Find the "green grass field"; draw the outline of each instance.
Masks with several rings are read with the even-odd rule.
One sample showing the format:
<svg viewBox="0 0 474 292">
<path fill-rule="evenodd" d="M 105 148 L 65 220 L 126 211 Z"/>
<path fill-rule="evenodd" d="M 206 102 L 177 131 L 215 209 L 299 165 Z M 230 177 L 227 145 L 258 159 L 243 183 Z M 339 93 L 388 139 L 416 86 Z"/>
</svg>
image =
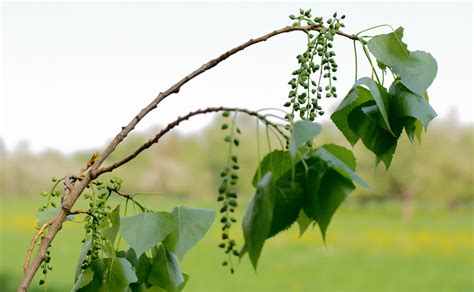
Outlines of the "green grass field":
<svg viewBox="0 0 474 292">
<path fill-rule="evenodd" d="M 410 222 L 401 221 L 396 207 L 361 209 L 346 206 L 337 212 L 329 230 L 327 246 L 322 242 L 318 229 L 311 229 L 299 239 L 296 226 L 266 243 L 256 274 L 251 267 L 249 260 L 245 258 L 238 267 L 236 274 L 232 275 L 220 265 L 224 255 L 218 248 L 219 224 L 215 224 L 210 232 L 186 257 L 182 263 L 183 270 L 191 276 L 186 291 L 474 291 L 474 235 L 472 210 L 449 214 L 442 211 L 418 211 Z M 0 252 L 0 291 L 14 291 L 21 277 L 23 260 L 34 231 L 35 220 L 34 211 L 40 203 L 36 198 L 23 199 L 2 199 L 0 230 L 1 241 Z M 76 262 L 81 247 L 82 227 L 70 221 L 62 230 L 52 248 L 52 262 L 55 268 L 48 276 L 48 291 L 68 291 L 72 284 Z M 151 204 L 158 210 L 169 210 L 173 205 L 182 204 L 198 207 L 214 205 L 207 203 L 154 200 Z M 36 280 L 30 291 L 42 291 Z"/>
</svg>

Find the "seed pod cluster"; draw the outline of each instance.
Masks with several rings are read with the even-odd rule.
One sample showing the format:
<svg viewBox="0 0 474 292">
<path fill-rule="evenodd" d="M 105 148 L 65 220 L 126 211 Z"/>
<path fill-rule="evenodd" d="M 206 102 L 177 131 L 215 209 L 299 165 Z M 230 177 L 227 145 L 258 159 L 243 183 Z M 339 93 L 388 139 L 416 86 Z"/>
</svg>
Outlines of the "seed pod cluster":
<svg viewBox="0 0 474 292">
<path fill-rule="evenodd" d="M 51 190 L 52 191 L 41 191 L 40 196 L 48 198 L 46 202 L 43 206 L 38 209 L 40 211 L 44 211 L 50 207 L 56 208 L 58 206 L 58 202 L 56 202 L 61 196 L 62 198 L 62 192 L 59 190 L 57 188 L 59 184 L 63 179 L 58 179 L 54 177 L 53 176 L 52 181 L 54 184 Z"/>
<path fill-rule="evenodd" d="M 47 277 L 47 273 L 53 269 L 53 267 L 50 262 L 51 260 L 51 255 L 50 250 L 51 246 L 50 244 L 46 253 L 45 260 L 41 263 L 40 268 L 42 271 L 43 277 L 44 278 L 39 280 L 39 285 L 43 285 L 46 283 Z"/>
<path fill-rule="evenodd" d="M 59 200 L 63 194 L 58 188 L 59 183 L 64 180 L 54 177 L 51 179 L 54 184 L 51 191 L 44 191 L 40 193 L 40 196 L 48 198 L 47 199 L 46 203 L 41 207 L 39 209 L 40 212 L 44 211 L 51 207 L 56 208 L 61 202 L 54 202 Z M 44 285 L 46 282 L 48 270 L 49 271 L 53 269 L 53 267 L 51 264 L 51 255 L 50 250 L 51 246 L 50 244 L 46 253 L 45 260 L 41 263 L 40 268 L 42 270 L 43 278 L 39 280 L 39 285 Z M 44 235 L 44 232 L 41 237 L 41 241 Z"/>
<path fill-rule="evenodd" d="M 232 256 L 238 256 L 239 253 L 236 247 L 236 242 L 230 237 L 230 230 L 233 223 L 236 223 L 236 219 L 233 214 L 238 205 L 237 198 L 238 198 L 236 185 L 237 185 L 239 179 L 238 170 L 240 169 L 238 158 L 233 152 L 234 147 L 239 147 L 240 141 L 237 136 L 241 134 L 241 130 L 236 125 L 235 120 L 237 113 L 236 111 L 232 121 L 224 123 L 220 129 L 229 131 L 229 134 L 225 136 L 224 141 L 229 144 L 227 162 L 220 174 L 222 182 L 218 190 L 218 196 L 217 201 L 221 203 L 220 216 L 221 214 L 220 221 L 222 225 L 222 230 L 221 237 L 222 241 L 219 245 L 219 248 L 222 248 L 228 256 L 227 260 L 223 261 L 222 266 L 229 266 L 232 274 L 235 271 L 232 262 Z M 230 117 L 230 112 L 225 111 L 222 116 L 226 118 Z"/>
<path fill-rule="evenodd" d="M 305 52 L 296 57 L 300 67 L 296 70 L 292 72 L 293 77 L 288 83 L 291 87 L 285 107 L 291 107 L 292 111 L 284 117 L 292 124 L 298 112 L 301 119 L 305 119 L 313 121 L 317 115 L 323 115 L 324 112 L 317 102 L 324 96 L 327 98 L 337 97 L 336 86 L 332 85 L 337 79 L 335 74 L 339 68 L 335 60 L 336 54 L 333 49 L 333 43 L 334 37 L 339 29 L 345 25 L 340 21 L 346 17 L 344 15 L 338 18 L 336 13 L 326 21 L 327 27 L 323 26 L 323 18 L 319 17 L 311 18 L 311 10 L 300 10 L 300 15 L 297 17 L 290 15 L 290 19 L 298 20 L 292 25 L 313 25 L 317 34 L 316 36 L 311 32 L 307 32 L 307 48 Z"/>
<path fill-rule="evenodd" d="M 100 233 L 99 227 L 102 221 L 108 214 L 110 212 L 111 206 L 107 204 L 107 201 L 112 192 L 120 189 L 122 181 L 120 178 L 112 177 L 107 184 L 106 184 L 101 181 L 93 181 L 91 189 L 93 193 L 86 193 L 84 196 L 85 199 L 90 201 L 89 204 L 89 208 L 90 216 L 86 216 L 84 225 L 85 233 L 84 243 L 87 239 L 91 239 L 91 243 L 86 257 L 81 267 L 84 271 L 95 259 L 99 258 L 103 243 L 107 239 Z M 100 192 L 97 195 L 94 190 L 95 188 Z"/>
</svg>

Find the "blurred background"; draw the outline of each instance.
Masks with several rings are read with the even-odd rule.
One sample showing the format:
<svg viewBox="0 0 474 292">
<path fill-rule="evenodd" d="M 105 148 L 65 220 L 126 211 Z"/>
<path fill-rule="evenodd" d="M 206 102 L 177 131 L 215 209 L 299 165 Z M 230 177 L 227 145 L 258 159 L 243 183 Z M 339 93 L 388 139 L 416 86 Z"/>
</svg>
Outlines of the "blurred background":
<svg viewBox="0 0 474 292">
<path fill-rule="evenodd" d="M 472 3 L 398 3 L 387 8 L 387 3 L 225 3 L 62 3 L 3 2 L 2 7 L 2 82 L 0 133 L 0 291 L 14 291 L 21 277 L 23 261 L 36 224 L 35 213 L 44 201 L 39 192 L 51 188 L 51 178 L 80 170 L 94 151 L 100 151 L 108 140 L 141 108 L 157 94 L 201 64 L 243 41 L 289 24 L 287 16 L 301 8 L 313 7 L 313 14 L 328 16 L 335 11 L 347 14 L 347 31 L 355 32 L 384 22 L 405 27 L 405 38 L 411 50 L 422 49 L 432 53 L 439 64 L 438 76 L 430 90 L 430 102 L 439 114 L 422 137 L 422 143 L 411 144 L 405 136 L 401 138 L 390 169 L 374 168 L 374 156 L 358 143 L 354 149 L 358 165 L 357 170 L 374 191 L 359 188 L 342 204 L 330 225 L 325 246 L 316 227 L 300 237 L 296 226 L 267 242 L 256 274 L 247 259 L 242 260 L 233 276 L 220 266 L 222 254 L 219 248 L 219 225 L 215 223 L 209 233 L 181 263 L 185 272 L 191 275 L 187 291 L 474 291 L 474 137 L 472 91 Z M 288 90 L 287 82 L 296 64 L 294 57 L 305 45 L 304 35 L 289 34 L 243 52 L 185 86 L 178 96 L 172 96 L 127 139 L 107 161 L 112 162 L 126 156 L 177 116 L 197 108 L 215 105 L 239 106 L 254 109 L 282 105 Z M 215 199 L 227 153 L 219 116 L 211 115 L 187 123 L 112 175 L 124 178 L 123 190 L 132 193 L 148 193 L 139 198 L 154 210 L 170 210 L 176 204 L 217 209 Z M 48 276 L 48 291 L 67 291 L 71 286 L 83 234 L 82 225 L 71 222 L 66 224 L 52 247 L 52 262 L 55 268 Z M 240 210 L 242 214 L 253 192 L 250 182 L 257 164 L 256 124 L 254 120 L 241 116 L 238 122 L 243 134 L 238 152 L 241 161 Z M 353 45 L 340 39 L 336 46 L 340 69 L 339 95 L 343 95 L 353 85 Z M 315 140 L 315 144 L 334 143 L 351 147 L 326 116 L 321 120 L 324 130 Z M 444 43 L 441 37 L 448 35 L 458 43 L 456 47 Z M 236 228 L 235 235 L 242 244 L 241 231 Z M 31 291 L 43 290 L 34 281 Z M 261 154 L 267 153 L 266 143 L 262 143 Z M 264 129 L 260 129 L 261 139 L 265 142 Z M 273 148 L 278 148 L 279 142 L 272 140 Z M 334 103 L 325 105 L 330 113 Z"/>
</svg>

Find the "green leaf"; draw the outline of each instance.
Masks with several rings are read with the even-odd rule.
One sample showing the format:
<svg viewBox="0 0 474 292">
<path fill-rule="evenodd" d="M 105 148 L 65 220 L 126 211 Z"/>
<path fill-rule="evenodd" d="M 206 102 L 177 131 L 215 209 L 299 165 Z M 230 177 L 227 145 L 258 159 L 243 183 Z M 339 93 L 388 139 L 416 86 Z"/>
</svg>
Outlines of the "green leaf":
<svg viewBox="0 0 474 292">
<path fill-rule="evenodd" d="M 272 182 L 268 190 L 267 195 L 272 198 L 272 212 L 273 212 L 270 229 L 267 235 L 267 238 L 271 237 L 282 231 L 287 229 L 297 220 L 305 198 L 304 190 L 307 176 L 305 166 L 301 161 L 295 167 L 294 174 L 291 167 L 286 167 L 286 172 L 276 179 L 273 178 L 273 171 L 272 174 Z M 285 151 L 287 159 L 289 157 Z M 279 170 L 280 174 L 283 171 Z"/>
<path fill-rule="evenodd" d="M 297 222 L 299 226 L 300 236 L 302 236 L 305 232 L 309 226 L 314 220 L 308 217 L 303 209 L 301 209 L 298 217 Z"/>
<path fill-rule="evenodd" d="M 84 243 L 83 247 L 80 253 L 76 267 L 75 281 L 77 281 L 82 269 L 82 264 L 86 258 L 87 257 L 87 253 L 89 250 L 92 240 L 91 238 L 88 238 Z"/>
<path fill-rule="evenodd" d="M 167 291 L 160 288 L 151 286 L 150 288 L 146 288 L 148 287 L 144 284 L 141 284 L 131 283 L 128 290 L 124 290 L 127 292 L 165 292 Z M 156 290 L 159 289 L 161 290 Z M 155 289 L 156 288 L 158 289 Z"/>
<path fill-rule="evenodd" d="M 140 284 L 145 283 L 149 275 L 150 271 L 152 267 L 150 260 L 146 254 L 144 252 L 139 258 L 136 264 L 135 269 L 137 277 L 137 279 L 136 284 Z"/>
<path fill-rule="evenodd" d="M 379 111 L 382 116 L 385 123 L 385 128 L 395 136 L 391 128 L 389 120 L 388 114 L 390 110 L 390 98 L 388 94 L 386 89 L 381 85 L 375 81 L 367 77 L 363 77 L 356 81 L 355 85 L 358 86 L 364 85 L 368 88 L 374 99 Z"/>
<path fill-rule="evenodd" d="M 164 243 L 169 250 L 176 254 L 179 259 L 182 260 L 186 252 L 190 249 L 207 233 L 215 218 L 215 212 L 212 210 L 191 208 L 189 207 L 180 206 L 175 208 L 171 212 L 175 218 L 176 226 L 172 232 L 168 236 L 165 240 Z"/>
<path fill-rule="evenodd" d="M 338 207 L 346 197 L 355 187 L 350 180 L 338 172 L 335 168 L 340 168 L 343 160 L 347 161 L 351 166 L 355 166 L 354 159 L 349 157 L 348 153 L 341 147 L 330 146 L 329 149 L 336 153 L 342 152 L 341 159 L 334 157 L 329 158 L 328 154 L 333 154 L 324 148 L 320 148 L 316 151 L 317 155 L 312 155 L 314 158 L 306 160 L 309 168 L 307 175 L 305 193 L 306 191 L 306 199 L 303 208 L 305 214 L 308 218 L 316 221 L 321 229 L 323 239 L 325 239 L 326 230 L 333 215 Z M 350 167 L 346 165 L 347 169 L 351 171 Z M 300 234 L 306 229 L 301 229 Z M 305 219 L 307 225 L 308 219 Z"/>
<path fill-rule="evenodd" d="M 60 208 L 52 208 L 54 209 L 50 209 L 43 211 L 37 211 L 36 213 L 37 225 L 40 227 L 56 217 L 59 214 Z M 70 215 L 68 215 L 65 219 L 64 221 L 70 221 L 74 220 L 74 216 Z"/>
<path fill-rule="evenodd" d="M 313 167 L 310 168 L 306 191 L 307 200 L 304 205 L 304 210 L 306 215 L 317 222 L 322 232 L 323 239 L 325 239 L 327 228 L 333 215 L 338 207 L 346 197 L 355 187 L 350 180 L 341 175 L 340 173 L 333 169 L 325 169 L 318 161 L 318 159 L 313 159 Z"/>
<path fill-rule="evenodd" d="M 147 282 L 151 284 L 162 288 L 168 291 L 173 292 L 178 291 L 179 288 L 185 281 L 183 274 L 175 257 L 172 253 L 168 251 L 164 245 L 160 245 L 155 256 L 152 260 L 151 269 L 147 279 Z"/>
<path fill-rule="evenodd" d="M 366 182 L 355 173 L 356 160 L 354 156 L 351 151 L 343 147 L 333 144 L 328 144 L 322 146 L 315 151 L 314 155 L 327 163 L 329 167 L 333 168 L 335 170 L 348 179 L 352 180 L 365 187 L 369 188 Z"/>
<path fill-rule="evenodd" d="M 317 207 L 318 218 L 317 222 L 320 228 L 324 240 L 325 240 L 327 228 L 334 213 L 347 196 L 353 191 L 355 187 L 352 182 L 333 170 L 328 170 L 324 175 L 321 180 L 320 186 L 317 194 L 319 203 Z"/>
<path fill-rule="evenodd" d="M 270 195 L 273 199 L 273 204 L 272 208 L 273 212 L 271 226 L 267 236 L 267 238 L 271 237 L 284 230 L 288 229 L 297 219 L 303 204 L 304 198 L 304 192 L 303 187 L 304 185 L 296 183 L 292 178 L 292 173 L 290 169 L 270 187 Z M 304 171 L 298 171 L 296 181 L 304 181 L 300 178 L 305 177 Z M 298 169 L 303 169 L 302 164 Z"/>
<path fill-rule="evenodd" d="M 393 72 L 397 74 L 400 78 L 402 83 L 410 90 L 416 94 L 422 96 L 427 89 L 432 83 L 437 73 L 437 65 L 436 61 L 431 54 L 421 51 L 408 51 L 406 45 L 401 40 L 403 36 L 403 28 L 399 28 L 393 33 L 375 36 L 368 43 L 368 47 L 371 53 L 376 57 L 377 61 L 392 68 Z"/>
<path fill-rule="evenodd" d="M 107 215 L 101 222 L 99 229 L 106 239 L 107 239 L 113 244 L 115 240 L 117 234 L 119 230 L 120 224 L 120 205 L 118 205 L 115 209 L 108 214 Z"/>
<path fill-rule="evenodd" d="M 417 120 L 415 123 L 415 135 L 420 143 L 421 143 L 421 139 L 422 131 L 423 127 L 420 121 Z M 424 97 L 425 101 L 429 102 L 429 97 L 427 92 L 425 92 Z"/>
<path fill-rule="evenodd" d="M 375 122 L 369 118 L 363 113 L 362 108 L 373 106 L 373 103 L 369 102 L 351 111 L 349 118 L 349 124 L 351 128 L 361 139 L 366 147 L 370 150 L 381 160 L 382 160 L 387 168 L 389 167 L 396 147 L 400 129 L 397 136 L 395 137 L 390 133 L 381 127 Z"/>
<path fill-rule="evenodd" d="M 408 89 L 418 95 L 423 96 L 425 92 L 432 83 L 437 74 L 437 63 L 431 54 L 421 51 L 415 51 L 410 53 L 410 59 L 405 62 L 405 63 L 392 67 L 392 69 L 401 79 L 401 83 L 405 85 Z"/>
<path fill-rule="evenodd" d="M 164 239 L 172 232 L 176 225 L 176 223 L 173 215 L 167 212 L 146 212 L 148 213 L 143 213 L 133 216 L 121 218 L 120 227 L 120 233 L 122 236 L 135 251 L 139 256 L 148 249 L 156 245 Z"/>
<path fill-rule="evenodd" d="M 130 262 L 123 258 L 107 258 L 103 259 L 100 259 L 94 262 L 91 266 L 94 276 L 87 286 L 81 288 L 79 291 L 109 292 L 120 291 L 125 291 L 129 284 L 137 281 L 137 278 Z"/>
<path fill-rule="evenodd" d="M 415 138 L 415 136 L 420 143 L 421 141 L 421 137 L 423 126 L 420 121 L 414 118 L 408 117 L 407 118 L 403 118 L 405 130 L 408 137 L 411 143 L 414 143 Z"/>
<path fill-rule="evenodd" d="M 437 114 L 425 99 L 421 96 L 413 93 L 409 90 L 402 84 L 398 82 L 394 82 L 391 87 L 390 90 L 392 113 L 393 117 L 410 117 L 414 118 L 418 120 L 422 123 L 423 127 L 427 128 L 430 122 Z"/>
<path fill-rule="evenodd" d="M 321 145 L 320 149 L 322 148 L 328 152 L 351 170 L 354 171 L 356 170 L 356 159 L 354 155 L 350 150 L 338 145 L 334 144 L 326 144 L 322 146 Z"/>
<path fill-rule="evenodd" d="M 351 111 L 357 107 L 369 101 L 373 100 L 373 96 L 371 95 L 370 91 L 360 86 L 357 86 L 352 88 L 340 104 L 334 113 L 331 115 L 331 119 L 346 138 L 351 144 L 353 147 L 359 139 L 359 135 L 352 130 L 349 124 L 348 118 Z"/>
<path fill-rule="evenodd" d="M 78 277 L 77 276 L 76 281 L 71 289 L 71 291 L 76 291 L 86 286 L 92 281 L 94 276 L 94 272 L 89 268 L 80 273 Z"/>
<path fill-rule="evenodd" d="M 138 264 L 138 261 L 137 256 L 133 248 L 128 248 L 128 249 L 125 254 L 125 259 L 127 259 L 135 269 Z"/>
<path fill-rule="evenodd" d="M 272 172 L 267 172 L 257 186 L 256 191 L 248 206 L 242 222 L 245 245 L 244 250 L 248 251 L 250 259 L 254 268 L 256 269 L 259 257 L 265 241 L 269 233 L 273 217 L 273 204 L 274 198 L 272 198 L 271 186 L 272 180 Z"/>
<path fill-rule="evenodd" d="M 381 115 L 376 104 L 372 104 L 374 105 L 368 105 L 361 107 L 362 112 L 372 121 L 387 131 L 388 131 L 386 124 Z"/>
<path fill-rule="evenodd" d="M 189 280 L 190 276 L 188 274 L 184 273 L 183 274 L 184 280 L 182 284 L 180 284 L 179 288 L 178 286 L 178 291 L 180 291 L 184 290 L 184 289 L 186 285 Z"/>
<path fill-rule="evenodd" d="M 105 256 L 103 257 L 107 257 L 112 258 L 116 256 L 116 252 L 113 245 L 114 244 L 107 240 L 105 241 L 103 241 L 101 245 L 102 251 L 103 251 Z"/>
<path fill-rule="evenodd" d="M 386 65 L 390 66 L 394 66 L 398 64 L 406 62 L 410 58 L 410 53 L 407 49 L 407 45 L 404 43 L 402 41 L 404 29 L 400 26 L 396 31 L 388 34 L 383 34 L 375 36 L 369 41 L 367 45 L 370 51 L 376 58 L 380 62 Z"/>
<path fill-rule="evenodd" d="M 317 157 L 305 161 L 308 166 L 308 170 L 305 169 L 303 173 L 303 182 L 299 182 L 304 184 L 305 190 L 305 196 L 303 205 L 303 209 L 306 215 L 311 219 L 318 221 L 319 196 L 316 194 L 318 194 L 322 179 L 327 170 L 327 164 L 323 161 Z"/>
<path fill-rule="evenodd" d="M 403 118 L 404 123 L 404 127 L 407 135 L 411 143 L 413 143 L 416 135 L 417 130 L 417 126 L 420 126 L 422 129 L 422 126 L 420 122 L 416 119 L 415 118 L 407 117 L 408 118 Z"/>
<path fill-rule="evenodd" d="M 291 169 L 292 163 L 291 158 L 288 151 L 275 150 L 275 151 L 271 152 L 264 157 L 260 163 L 256 171 L 252 181 L 252 186 L 256 187 L 261 178 L 260 175 L 262 176 L 268 172 L 272 172 L 272 177 L 274 181 L 275 181 L 285 173 Z"/>
<path fill-rule="evenodd" d="M 321 126 L 319 124 L 312 122 L 308 120 L 301 120 L 296 122 L 292 130 L 288 148 L 290 154 L 293 160 L 295 159 L 298 149 L 306 143 L 313 140 L 315 136 L 319 134 L 321 130 Z"/>
<path fill-rule="evenodd" d="M 244 244 L 242 248 L 239 253 L 239 263 L 241 259 L 247 254 L 248 250 L 246 243 L 244 241 Z"/>
<path fill-rule="evenodd" d="M 105 269 L 104 274 L 104 278 L 102 281 L 105 289 L 101 289 L 101 291 L 123 291 L 129 284 L 137 281 L 138 280 L 134 271 L 130 263 L 126 259 L 120 258 L 112 259 L 114 258 L 107 258 L 103 260 L 103 266 Z"/>
</svg>

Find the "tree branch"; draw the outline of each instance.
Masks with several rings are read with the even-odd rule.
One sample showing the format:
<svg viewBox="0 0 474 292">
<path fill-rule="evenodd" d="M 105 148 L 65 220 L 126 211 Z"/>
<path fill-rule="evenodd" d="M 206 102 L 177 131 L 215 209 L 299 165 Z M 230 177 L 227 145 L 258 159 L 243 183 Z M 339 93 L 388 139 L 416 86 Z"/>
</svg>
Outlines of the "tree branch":
<svg viewBox="0 0 474 292">
<path fill-rule="evenodd" d="M 185 121 L 192 117 L 197 115 L 223 111 L 236 111 L 248 114 L 249 115 L 254 116 L 261 120 L 266 124 L 274 127 L 278 131 L 280 135 L 285 136 L 278 127 L 275 126 L 271 123 L 263 116 L 254 111 L 249 111 L 251 110 L 241 108 L 225 107 L 209 107 L 209 108 L 197 110 L 189 113 L 182 117 L 177 117 L 179 118 L 169 124 L 152 138 L 142 145 L 134 152 L 130 155 L 123 159 L 107 167 L 102 168 L 97 171 L 97 176 L 107 172 L 110 172 L 119 167 L 125 164 L 130 161 L 136 157 L 142 152 L 150 147 L 156 143 L 166 134 L 174 128 L 178 126 L 181 122 Z"/>
<path fill-rule="evenodd" d="M 64 198 L 60 212 L 52 222 L 48 231 L 42 238 L 40 247 L 32 263 L 24 272 L 24 276 L 19 286 L 18 291 L 26 291 L 40 265 L 45 259 L 47 250 L 57 233 L 62 229 L 62 225 L 66 217 L 70 212 L 72 207 L 80 196 L 88 184 L 100 174 L 97 171 L 105 160 L 135 127 L 149 112 L 156 108 L 159 103 L 171 94 L 178 93 L 181 87 L 189 81 L 217 65 L 231 56 L 253 45 L 267 40 L 277 35 L 294 31 L 302 31 L 307 32 L 312 30 L 319 31 L 324 27 L 320 25 L 310 25 L 308 26 L 287 26 L 264 35 L 258 38 L 252 39 L 228 51 L 204 64 L 194 71 L 173 85 L 164 92 L 160 92 L 156 98 L 147 106 L 140 111 L 114 138 L 111 142 L 88 169 L 83 175 L 81 171 L 81 180 L 75 183 Z M 356 36 L 337 31 L 337 34 L 353 40 L 357 39 Z"/>
<path fill-rule="evenodd" d="M 171 94 L 178 93 L 181 87 L 188 82 L 203 73 L 211 69 L 231 56 L 253 45 L 267 40 L 277 35 L 294 31 L 302 31 L 307 32 L 313 30 L 318 31 L 325 27 L 324 26 L 318 25 L 310 25 L 306 26 L 287 26 L 269 33 L 257 38 L 248 40 L 248 41 L 222 54 L 218 57 L 209 61 L 173 85 L 165 91 L 160 93 L 149 105 L 141 110 L 139 114 L 135 116 L 127 126 L 123 127 L 121 132 L 120 132 L 100 155 L 95 163 L 91 168 L 91 173 L 96 176 L 95 172 L 97 169 L 114 150 L 118 145 L 150 111 L 156 108 L 158 104 Z M 357 36 L 348 34 L 338 30 L 336 33 L 352 40 L 356 40 Z"/>
<path fill-rule="evenodd" d="M 57 217 L 53 219 L 51 223 L 47 233 L 43 237 L 38 251 L 33 261 L 30 266 L 26 268 L 24 272 L 24 276 L 17 291 L 26 291 L 41 263 L 45 260 L 48 248 L 58 232 L 62 229 L 62 225 L 66 217 L 70 212 L 71 207 L 72 207 L 88 184 L 89 184 L 92 179 L 91 175 L 89 174 L 82 179 L 79 183 L 73 186 L 73 187 L 67 196 L 62 203 L 62 207 Z"/>
<path fill-rule="evenodd" d="M 76 215 L 81 214 L 88 215 L 92 215 L 92 212 L 88 210 L 77 210 L 69 212 L 70 215 Z"/>
<path fill-rule="evenodd" d="M 52 224 L 52 220 L 48 222 L 43 224 L 42 226 L 35 235 L 32 240 L 29 247 L 27 254 L 23 267 L 24 272 L 25 272 L 29 265 L 30 259 L 35 245 L 39 237 L 46 229 L 46 228 Z"/>
</svg>

